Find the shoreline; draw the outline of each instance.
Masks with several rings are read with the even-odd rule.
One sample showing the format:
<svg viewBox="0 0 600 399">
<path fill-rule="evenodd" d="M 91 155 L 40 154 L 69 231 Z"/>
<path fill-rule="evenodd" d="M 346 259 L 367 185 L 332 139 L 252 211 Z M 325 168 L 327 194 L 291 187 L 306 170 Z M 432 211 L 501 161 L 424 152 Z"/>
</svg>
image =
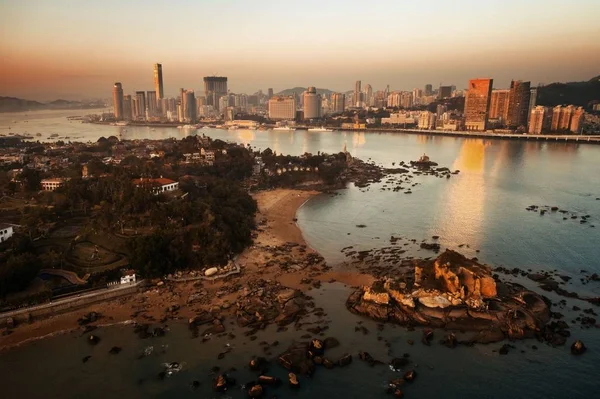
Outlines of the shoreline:
<svg viewBox="0 0 600 399">
<path fill-rule="evenodd" d="M 294 289 L 304 293 L 314 286 L 303 282 L 310 278 L 314 282 L 336 281 L 354 287 L 371 284 L 375 278 L 355 270 L 346 271 L 329 269 L 316 250 L 307 245 L 301 230 L 294 220 L 297 210 L 309 200 L 322 192 L 313 190 L 276 189 L 252 194 L 258 205 L 257 218 L 257 234 L 252 245 L 239 254 L 238 259 L 242 272 L 238 275 L 217 281 L 207 281 L 175 282 L 164 280 L 161 286 L 154 284 L 127 297 L 97 303 L 72 311 L 17 325 L 9 335 L 0 335 L 0 352 L 37 340 L 63 333 L 71 333 L 79 330 L 84 332 L 85 326 L 78 325 L 78 320 L 90 312 L 98 312 L 101 316 L 97 326 L 125 323 L 162 323 L 168 318 L 186 321 L 199 313 L 221 306 L 224 316 L 235 316 L 234 304 L 240 292 L 226 292 L 226 288 L 237 284 L 246 285 L 251 282 L 263 280 L 274 281 L 284 287 Z M 321 260 L 309 266 L 282 270 L 277 264 L 291 258 L 299 265 L 309 257 Z M 198 303 L 189 300 L 203 293 L 210 299 Z M 290 247 L 289 253 L 282 254 L 274 250 L 283 247 Z M 175 306 L 178 310 L 174 316 L 164 310 Z"/>
</svg>

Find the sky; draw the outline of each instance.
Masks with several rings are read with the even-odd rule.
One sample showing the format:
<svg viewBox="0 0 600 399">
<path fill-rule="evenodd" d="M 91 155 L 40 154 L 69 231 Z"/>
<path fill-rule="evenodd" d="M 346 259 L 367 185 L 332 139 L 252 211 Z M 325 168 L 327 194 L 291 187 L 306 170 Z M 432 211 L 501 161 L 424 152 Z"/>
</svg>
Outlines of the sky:
<svg viewBox="0 0 600 399">
<path fill-rule="evenodd" d="M 441 83 L 465 88 L 470 78 L 492 77 L 496 88 L 508 88 L 511 79 L 530 80 L 533 84 L 588 80 L 600 74 L 600 0 L 416 0 L 378 0 L 373 2 L 348 0 L 93 0 L 0 0 L 0 96 L 12 96 L 35 100 L 109 98 L 114 82 L 121 81 L 125 93 L 153 89 L 153 63 L 162 63 L 165 95 L 176 96 L 179 87 L 203 92 L 203 76 L 215 75 L 227 76 L 230 91 L 251 93 L 271 87 L 276 91 L 297 86 L 314 86 L 339 91 L 352 90 L 357 79 L 375 89 L 411 90 L 429 83 L 436 87 Z"/>
</svg>

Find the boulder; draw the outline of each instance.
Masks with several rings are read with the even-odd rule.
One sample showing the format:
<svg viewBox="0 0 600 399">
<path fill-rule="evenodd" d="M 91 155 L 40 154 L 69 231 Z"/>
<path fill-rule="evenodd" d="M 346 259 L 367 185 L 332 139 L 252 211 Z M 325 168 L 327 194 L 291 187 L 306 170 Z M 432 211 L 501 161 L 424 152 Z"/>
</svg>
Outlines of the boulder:
<svg viewBox="0 0 600 399">
<path fill-rule="evenodd" d="M 417 374 L 416 371 L 412 370 L 410 370 L 406 372 L 403 377 L 405 381 L 410 382 L 414 381 L 414 378 L 415 380 Z"/>
<path fill-rule="evenodd" d="M 267 360 L 263 357 L 255 357 L 250 360 L 249 365 L 250 370 L 255 371 L 259 371 L 263 369 L 267 364 Z"/>
<path fill-rule="evenodd" d="M 445 297 L 441 295 L 433 295 L 431 296 L 422 296 L 418 298 L 419 302 L 423 305 L 429 308 L 447 308 L 453 304 Z"/>
<path fill-rule="evenodd" d="M 97 345 L 100 341 L 100 337 L 96 336 L 92 334 L 90 336 L 89 334 L 88 340 L 87 340 L 90 345 Z"/>
<path fill-rule="evenodd" d="M 258 383 L 262 385 L 276 386 L 280 384 L 281 382 L 280 378 L 264 375 L 262 375 L 258 377 Z"/>
<path fill-rule="evenodd" d="M 340 367 L 344 367 L 352 363 L 352 355 L 345 353 L 337 362 L 337 363 Z"/>
<path fill-rule="evenodd" d="M 249 397 L 253 398 L 257 398 L 262 396 L 264 392 L 263 387 L 259 384 L 255 384 L 248 387 L 247 385 L 247 392 Z"/>
<path fill-rule="evenodd" d="M 314 371 L 314 363 L 308 358 L 309 347 L 309 343 L 296 343 L 288 348 L 286 351 L 279 355 L 277 362 L 283 367 L 292 372 L 310 376 Z"/>
<path fill-rule="evenodd" d="M 428 346 L 430 346 L 433 339 L 433 331 L 429 329 L 425 329 L 422 334 L 422 340 L 421 338 L 422 343 Z"/>
<path fill-rule="evenodd" d="M 331 360 L 327 358 L 323 358 L 323 363 L 322 363 L 325 368 L 330 369 L 331 369 L 335 367 L 335 363 L 331 361 Z"/>
<path fill-rule="evenodd" d="M 327 350 L 340 346 L 340 343 L 336 338 L 332 337 L 328 337 L 323 341 L 324 349 Z"/>
<path fill-rule="evenodd" d="M 321 356 L 324 354 L 324 350 L 325 350 L 323 341 L 320 340 L 315 338 L 310 342 L 309 349 L 309 355 L 310 357 L 317 356 Z"/>
<path fill-rule="evenodd" d="M 578 340 L 574 342 L 571 347 L 571 353 L 575 355 L 580 355 L 584 353 L 587 349 L 583 342 L 579 340 Z"/>
<path fill-rule="evenodd" d="M 299 388 L 299 382 L 296 375 L 297 374 L 291 373 L 288 374 L 289 384 L 291 388 Z"/>
<path fill-rule="evenodd" d="M 218 273 L 218 269 L 217 267 L 213 267 L 205 270 L 204 274 L 206 275 L 204 276 L 210 277 L 216 275 Z"/>
</svg>

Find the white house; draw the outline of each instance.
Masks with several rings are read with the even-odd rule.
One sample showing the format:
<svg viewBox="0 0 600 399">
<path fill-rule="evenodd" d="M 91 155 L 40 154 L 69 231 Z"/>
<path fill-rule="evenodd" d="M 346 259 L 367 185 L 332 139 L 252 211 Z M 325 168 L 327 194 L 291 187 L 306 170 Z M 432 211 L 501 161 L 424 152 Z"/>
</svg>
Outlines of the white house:
<svg viewBox="0 0 600 399">
<path fill-rule="evenodd" d="M 121 284 L 125 284 L 134 283 L 136 282 L 136 275 L 134 270 L 124 270 L 120 273 L 122 274 L 120 281 Z"/>
<path fill-rule="evenodd" d="M 43 191 L 54 191 L 59 188 L 63 186 L 67 180 L 70 180 L 67 178 L 52 178 L 50 179 L 45 179 L 41 180 L 41 186 Z"/>
<path fill-rule="evenodd" d="M 12 226 L 5 224 L 0 224 L 0 242 L 4 242 L 11 238 L 14 232 Z"/>
<path fill-rule="evenodd" d="M 175 181 L 165 178 L 159 178 L 154 179 L 150 178 L 146 178 L 134 179 L 133 184 L 137 187 L 145 187 L 151 189 L 156 195 L 163 192 L 174 191 L 178 189 L 179 183 Z"/>
</svg>

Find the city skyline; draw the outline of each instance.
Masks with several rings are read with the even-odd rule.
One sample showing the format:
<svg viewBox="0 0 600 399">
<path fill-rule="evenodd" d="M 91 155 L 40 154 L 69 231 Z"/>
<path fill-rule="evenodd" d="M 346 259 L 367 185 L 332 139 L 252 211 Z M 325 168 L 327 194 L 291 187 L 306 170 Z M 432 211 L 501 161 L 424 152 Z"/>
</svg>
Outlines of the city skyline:
<svg viewBox="0 0 600 399">
<path fill-rule="evenodd" d="M 342 2 L 289 4 L 268 1 L 250 4 L 238 1 L 198 3 L 180 0 L 157 6 L 138 1 L 123 2 L 107 1 L 100 3 L 59 0 L 53 2 L 5 0 L 0 6 L 3 36 L 0 41 L 5 67 L 0 79 L 1 94 L 37 100 L 96 98 L 109 98 L 113 82 L 122 82 L 128 92 L 152 89 L 154 85 L 152 74 L 143 71 L 156 62 L 163 64 L 164 96 L 176 96 L 179 86 L 202 92 L 204 76 L 219 75 L 228 76 L 231 91 L 251 93 L 273 87 L 275 92 L 291 87 L 312 85 L 342 92 L 350 91 L 356 79 L 370 83 L 374 89 L 382 89 L 388 84 L 395 90 L 409 90 L 430 83 L 434 86 L 455 84 L 461 90 L 473 76 L 494 76 L 495 88 L 508 88 L 513 78 L 523 79 L 531 84 L 587 80 L 599 74 L 600 46 L 595 39 L 599 31 L 595 18 L 600 10 L 600 3 L 592 0 L 580 0 L 568 3 L 552 1 L 533 1 L 523 4 L 515 1 L 487 2 L 464 0 L 459 3 L 407 4 L 389 1 L 366 14 L 364 2 Z M 576 21 L 563 20 L 574 9 L 586 9 Z M 135 25 L 141 22 L 164 28 L 136 30 Z M 400 33 L 396 22 L 380 23 L 394 15 L 402 21 Z M 359 22 L 364 29 L 356 31 L 350 27 Z M 543 18 L 537 18 L 540 6 L 544 6 Z M 345 18 L 340 18 L 338 7 L 343 7 Z M 215 14 L 224 18 L 198 18 Z M 329 35 L 330 31 L 341 31 L 342 35 Z M 167 29 L 167 21 L 178 21 Z M 297 23 L 289 23 L 292 15 Z M 111 23 L 121 27 L 113 30 Z"/>
</svg>

